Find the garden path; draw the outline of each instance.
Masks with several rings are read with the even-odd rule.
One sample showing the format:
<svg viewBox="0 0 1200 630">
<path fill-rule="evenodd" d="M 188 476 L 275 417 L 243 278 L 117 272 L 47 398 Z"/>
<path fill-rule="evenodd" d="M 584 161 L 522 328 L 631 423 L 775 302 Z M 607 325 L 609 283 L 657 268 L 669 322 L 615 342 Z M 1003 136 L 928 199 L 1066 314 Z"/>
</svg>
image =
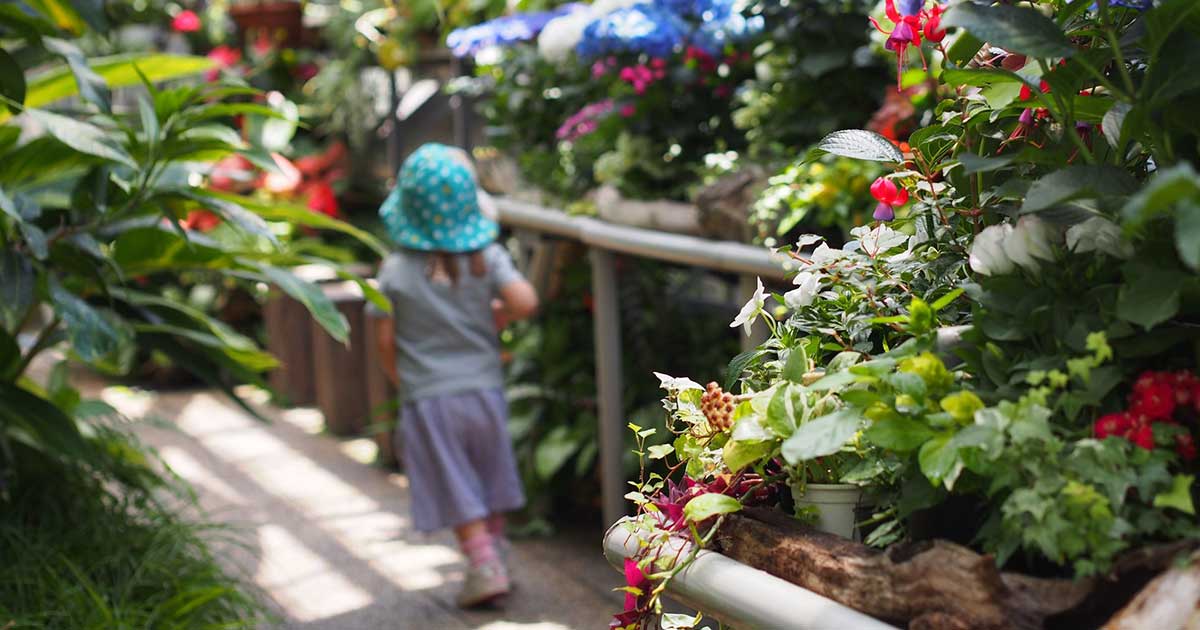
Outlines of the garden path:
<svg viewBox="0 0 1200 630">
<path fill-rule="evenodd" d="M 321 414 L 311 409 L 282 410 L 263 404 L 255 405 L 271 422 L 260 422 L 217 392 L 202 390 L 150 394 L 110 386 L 101 396 L 131 418 L 159 418 L 138 431 L 177 473 L 194 485 L 209 519 L 234 525 L 242 534 L 243 545 L 222 545 L 223 553 L 265 592 L 281 619 L 277 627 L 289 630 L 567 630 L 604 628 L 621 603 L 620 595 L 610 591 L 620 580 L 600 555 L 600 532 L 516 541 L 514 552 L 515 591 L 504 611 L 463 612 L 452 603 L 462 577 L 462 566 L 449 534 L 426 536 L 410 530 L 406 477 L 366 464 L 374 458 L 374 444 L 368 440 L 339 440 L 322 434 Z"/>
</svg>

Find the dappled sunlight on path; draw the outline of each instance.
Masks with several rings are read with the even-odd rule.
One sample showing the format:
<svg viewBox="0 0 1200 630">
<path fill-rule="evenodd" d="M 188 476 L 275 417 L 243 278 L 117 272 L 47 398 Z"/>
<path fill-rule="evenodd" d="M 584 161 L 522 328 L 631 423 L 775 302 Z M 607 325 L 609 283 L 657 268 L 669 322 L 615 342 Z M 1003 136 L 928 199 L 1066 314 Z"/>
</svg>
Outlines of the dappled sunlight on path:
<svg viewBox="0 0 1200 630">
<path fill-rule="evenodd" d="M 270 422 L 261 422 L 216 392 L 200 391 L 148 394 L 121 388 L 106 388 L 102 398 L 130 416 L 162 419 L 138 431 L 178 474 L 193 484 L 210 519 L 233 524 L 244 531 L 245 548 L 222 549 L 269 597 L 282 620 L 281 627 L 298 629 L 561 630 L 604 628 L 621 599 L 610 591 L 619 577 L 608 568 L 600 552 L 600 533 L 517 542 L 514 552 L 514 577 L 517 587 L 505 610 L 461 612 L 453 604 L 464 568 L 449 533 L 422 535 L 410 530 L 406 478 L 365 464 L 375 456 L 370 440 L 341 440 L 321 434 L 321 415 L 310 409 L 281 410 L 262 404 L 255 406 Z"/>
</svg>

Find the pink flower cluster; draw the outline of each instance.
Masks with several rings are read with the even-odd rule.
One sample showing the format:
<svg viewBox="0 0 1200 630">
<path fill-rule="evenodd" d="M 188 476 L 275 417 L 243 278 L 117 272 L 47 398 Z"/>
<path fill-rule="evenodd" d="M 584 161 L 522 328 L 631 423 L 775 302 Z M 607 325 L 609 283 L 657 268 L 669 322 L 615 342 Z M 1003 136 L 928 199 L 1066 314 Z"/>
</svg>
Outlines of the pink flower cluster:
<svg viewBox="0 0 1200 630">
<path fill-rule="evenodd" d="M 640 95 L 644 93 L 647 87 L 666 76 L 666 61 L 660 58 L 653 58 L 648 65 L 642 64 L 622 68 L 619 73 L 619 79 L 632 85 L 636 94 Z"/>
<path fill-rule="evenodd" d="M 597 128 L 601 118 L 612 112 L 615 106 L 611 99 L 606 99 L 587 105 L 566 119 L 556 132 L 557 139 L 570 142 L 594 132 Z"/>
</svg>

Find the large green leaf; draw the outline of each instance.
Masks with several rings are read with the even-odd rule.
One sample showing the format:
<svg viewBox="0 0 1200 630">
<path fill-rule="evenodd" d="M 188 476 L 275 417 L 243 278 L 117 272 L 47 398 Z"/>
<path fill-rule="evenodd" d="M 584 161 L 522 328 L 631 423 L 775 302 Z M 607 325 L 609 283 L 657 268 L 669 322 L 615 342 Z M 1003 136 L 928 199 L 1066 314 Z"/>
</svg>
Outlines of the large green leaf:
<svg viewBox="0 0 1200 630">
<path fill-rule="evenodd" d="M 1189 201 L 1181 205 L 1177 215 L 1175 232 L 1177 249 L 1181 260 L 1194 271 L 1200 271 L 1200 204 Z"/>
<path fill-rule="evenodd" d="M 899 163 L 903 162 L 903 155 L 893 143 L 883 136 L 875 132 L 864 130 L 853 129 L 836 131 L 824 137 L 810 153 L 810 157 L 827 153 L 850 158 L 881 162 Z"/>
<path fill-rule="evenodd" d="M 161 323 L 159 324 L 134 324 L 133 329 L 138 333 L 159 333 L 187 340 L 219 352 L 248 370 L 256 372 L 263 372 L 278 367 L 279 363 L 273 356 L 250 345 L 232 345 L 227 342 L 227 337 L 219 337 L 206 331 L 188 327 Z"/>
<path fill-rule="evenodd" d="M 0 325 L 9 330 L 15 330 L 22 324 L 26 314 L 33 302 L 33 291 L 36 280 L 31 261 L 25 256 L 6 246 L 0 253 Z"/>
<path fill-rule="evenodd" d="M 64 326 L 70 338 L 72 348 L 79 357 L 86 361 L 98 360 L 119 350 L 122 342 L 120 332 L 96 310 L 79 297 L 64 288 L 56 282 L 51 282 L 49 297 L 57 315 L 62 318 Z"/>
<path fill-rule="evenodd" d="M 1183 284 L 1188 280 L 1187 276 L 1173 270 L 1157 268 L 1148 264 L 1135 261 L 1128 264 L 1124 270 L 1125 282 L 1120 289 L 1117 302 L 1117 315 L 1122 319 L 1149 329 L 1171 319 L 1178 313 L 1180 306 L 1180 295 Z"/>
<path fill-rule="evenodd" d="M 233 199 L 208 195 L 198 188 L 171 190 L 168 194 L 177 196 L 197 202 L 222 216 L 236 226 L 249 233 L 267 240 L 278 247 L 278 241 L 266 223 L 262 218 L 243 207 Z"/>
<path fill-rule="evenodd" d="M 568 425 L 559 425 L 546 434 L 538 443 L 534 453 L 534 466 L 537 476 L 543 480 L 551 480 L 562 467 L 579 448 L 581 443 L 572 436 Z"/>
<path fill-rule="evenodd" d="M 784 458 L 789 464 L 796 465 L 806 461 L 836 453 L 852 439 L 859 429 L 862 419 L 856 410 L 845 408 L 800 425 L 794 433 L 782 445 L 781 452 Z"/>
<path fill-rule="evenodd" d="M 1128 224 L 1138 226 L 1174 209 L 1180 202 L 1187 200 L 1200 201 L 1200 176 L 1189 163 L 1183 162 L 1160 171 L 1153 176 L 1144 187 L 1131 197 L 1122 209 L 1122 214 Z"/>
<path fill-rule="evenodd" d="M 964 2 L 953 6 L 942 19 L 943 26 L 964 28 L 978 39 L 1010 51 L 1036 57 L 1069 57 L 1076 50 L 1056 23 L 1033 9 L 1003 5 L 985 6 Z"/>
<path fill-rule="evenodd" d="M 13 336 L 3 329 L 0 329 L 0 381 L 12 381 L 17 377 L 22 357 L 20 348 Z"/>
<path fill-rule="evenodd" d="M 773 452 L 775 445 L 775 441 L 743 441 L 731 440 L 725 444 L 722 450 L 722 457 L 729 470 L 735 473 L 749 465 L 760 460 Z"/>
<path fill-rule="evenodd" d="M 918 463 L 922 472 L 932 485 L 944 485 L 947 490 L 952 490 L 954 484 L 963 469 L 964 465 L 957 451 L 957 446 L 954 442 L 952 433 L 946 433 L 934 437 L 926 442 L 921 448 L 918 455 Z"/>
<path fill-rule="evenodd" d="M 112 88 L 126 87 L 142 83 L 137 71 L 141 70 L 148 80 L 158 82 L 176 79 L 200 73 L 213 67 L 213 62 L 205 57 L 163 54 L 137 53 L 92 59 L 89 63 L 92 70 Z M 59 66 L 30 78 L 26 102 L 26 107 L 38 107 L 78 94 L 78 86 L 68 67 Z M 0 113 L 0 121 L 5 116 Z"/>
<path fill-rule="evenodd" d="M 216 246 L 201 242 L 198 236 L 196 240 L 189 240 L 175 232 L 158 226 L 133 228 L 122 231 L 115 240 L 112 247 L 112 258 L 128 275 L 139 275 L 163 271 L 174 271 L 186 269 L 208 269 L 239 267 L 231 256 Z"/>
<path fill-rule="evenodd" d="M 300 225 L 320 229 L 328 229 L 349 235 L 373 250 L 377 254 L 382 257 L 387 255 L 388 249 L 381 241 L 369 233 L 351 224 L 311 210 L 306 207 L 285 202 L 267 201 L 216 191 L 196 190 L 194 194 L 215 199 L 237 203 L 248 210 L 269 221 L 283 221 L 296 225 Z"/>
<path fill-rule="evenodd" d="M 25 102 L 26 86 L 23 70 L 14 58 L 4 49 L 0 47 L 0 96 L 21 105 Z M 12 109 L 11 105 L 6 102 L 0 101 L 0 109 Z"/>
<path fill-rule="evenodd" d="M 919 447 L 933 436 L 934 432 L 925 425 L 912 419 L 897 416 L 879 420 L 871 424 L 865 432 L 864 437 L 869 441 L 885 449 L 903 453 L 911 451 Z"/>
<path fill-rule="evenodd" d="M 43 126 L 46 132 L 64 144 L 82 153 L 124 164 L 132 168 L 137 168 L 137 164 L 129 154 L 120 146 L 101 128 L 71 117 L 64 116 L 45 111 L 30 108 L 26 110 L 26 114 Z"/>
<path fill-rule="evenodd" d="M 74 77 L 79 94 L 84 100 L 94 104 L 105 112 L 111 112 L 111 93 L 107 84 L 88 64 L 83 52 L 73 43 L 57 38 L 45 37 L 43 41 L 44 46 L 50 51 L 63 57 Z"/>
<path fill-rule="evenodd" d="M 293 298 L 302 303 L 310 312 L 318 323 L 335 339 L 347 344 L 349 335 L 349 325 L 346 319 L 317 285 L 302 280 L 287 270 L 269 266 L 263 266 L 260 273 L 269 283 L 273 284 Z"/>
<path fill-rule="evenodd" d="M 97 157 L 81 153 L 51 137 L 39 137 L 0 157 L 0 186 L 4 186 L 9 192 L 32 189 L 50 182 L 54 182 L 83 174 L 90 167 L 102 161 Z"/>
<path fill-rule="evenodd" d="M 716 493 L 706 493 L 692 499 L 684 506 L 684 516 L 688 522 L 699 523 L 717 515 L 738 512 L 742 507 L 739 501 L 730 496 Z"/>
<path fill-rule="evenodd" d="M 1083 198 L 1099 198 L 1124 197 L 1134 192 L 1137 188 L 1137 184 L 1125 169 L 1105 165 L 1075 165 L 1048 174 L 1035 181 L 1028 191 L 1020 211 L 1023 214 L 1041 212 L 1066 202 Z"/>
<path fill-rule="evenodd" d="M 88 461 L 95 454 L 90 445 L 80 432 L 76 423 L 53 404 L 21 387 L 5 382 L 0 382 L 0 416 L 9 424 L 8 437 L 17 439 L 52 456 L 76 463 Z M 5 423 L 0 423 L 2 429 Z"/>
<path fill-rule="evenodd" d="M 88 28 L 89 24 L 80 10 L 75 7 L 73 2 L 61 0 L 24 0 L 26 4 L 53 22 L 58 28 L 69 32 L 75 35 L 82 35 Z M 103 24 L 98 21 L 91 26 L 98 29 L 102 28 Z M 87 5 L 90 0 L 82 0 L 81 5 Z"/>
</svg>

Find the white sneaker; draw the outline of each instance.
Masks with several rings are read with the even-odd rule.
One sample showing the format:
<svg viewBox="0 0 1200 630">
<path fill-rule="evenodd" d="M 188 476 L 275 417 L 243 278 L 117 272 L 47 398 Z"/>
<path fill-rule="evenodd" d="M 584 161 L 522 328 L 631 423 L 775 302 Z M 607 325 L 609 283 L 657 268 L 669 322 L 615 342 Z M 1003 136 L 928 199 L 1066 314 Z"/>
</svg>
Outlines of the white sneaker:
<svg viewBox="0 0 1200 630">
<path fill-rule="evenodd" d="M 503 564 L 498 562 L 476 567 L 472 566 L 468 569 L 462 589 L 457 599 L 458 606 L 465 608 L 471 608 L 490 603 L 503 596 L 508 594 L 510 590 L 509 578 Z"/>
</svg>

